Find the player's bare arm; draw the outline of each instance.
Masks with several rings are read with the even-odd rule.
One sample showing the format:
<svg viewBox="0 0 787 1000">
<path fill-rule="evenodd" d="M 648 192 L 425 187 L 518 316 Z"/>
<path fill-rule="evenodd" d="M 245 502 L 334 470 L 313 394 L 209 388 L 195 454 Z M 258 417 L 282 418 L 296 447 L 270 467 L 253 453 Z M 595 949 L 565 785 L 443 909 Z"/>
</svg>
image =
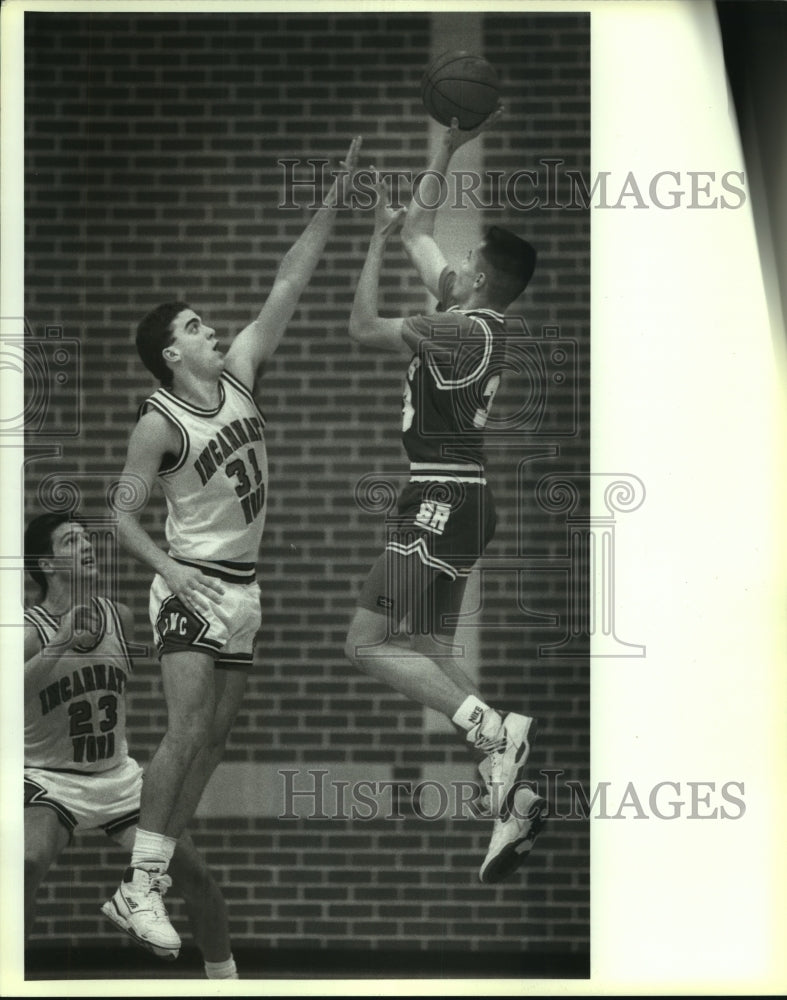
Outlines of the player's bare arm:
<svg viewBox="0 0 787 1000">
<path fill-rule="evenodd" d="M 195 568 L 182 565 L 171 558 L 157 545 L 140 523 L 140 515 L 146 506 L 159 470 L 167 454 L 178 454 L 181 444 L 176 428 L 162 415 L 154 410 L 142 416 L 133 430 L 129 443 L 126 462 L 119 481 L 118 496 L 143 494 L 139 506 L 133 511 L 117 510 L 119 539 L 127 550 L 164 578 L 171 590 L 187 607 L 196 612 L 204 605 L 205 598 L 219 599 L 225 590 L 219 581 L 205 575 Z"/>
<path fill-rule="evenodd" d="M 129 643 L 133 641 L 134 629 L 135 629 L 133 611 L 126 605 L 118 602 L 116 609 L 119 615 L 125 638 Z"/>
<path fill-rule="evenodd" d="M 316 212 L 301 235 L 282 260 L 269 295 L 257 318 L 236 336 L 226 355 L 225 368 L 247 386 L 252 389 L 260 368 L 274 353 L 306 287 L 320 259 L 333 227 L 340 200 L 342 177 L 341 173 L 334 181 L 322 207 Z M 355 136 L 350 145 L 346 157 L 340 164 L 349 178 L 356 172 L 362 139 Z"/>
<path fill-rule="evenodd" d="M 378 293 L 381 268 L 386 245 L 391 235 L 399 229 L 406 215 L 405 209 L 393 210 L 389 205 L 389 193 L 386 186 L 377 179 L 374 188 L 376 194 L 374 228 L 364 264 L 356 289 L 350 318 L 349 331 L 351 338 L 362 345 L 402 353 L 406 347 L 402 339 L 403 318 L 383 318 L 378 313 Z"/>
<path fill-rule="evenodd" d="M 473 130 L 460 130 L 457 118 L 452 119 L 451 126 L 443 131 L 437 148 L 418 186 L 420 204 L 414 199 L 410 204 L 402 230 L 402 240 L 405 251 L 428 290 L 437 298 L 440 277 L 446 265 L 446 260 L 434 238 L 437 211 L 422 206 L 439 204 L 440 198 L 440 178 L 445 177 L 451 159 L 456 150 L 496 124 L 503 112 L 500 106 L 496 111 Z"/>
</svg>

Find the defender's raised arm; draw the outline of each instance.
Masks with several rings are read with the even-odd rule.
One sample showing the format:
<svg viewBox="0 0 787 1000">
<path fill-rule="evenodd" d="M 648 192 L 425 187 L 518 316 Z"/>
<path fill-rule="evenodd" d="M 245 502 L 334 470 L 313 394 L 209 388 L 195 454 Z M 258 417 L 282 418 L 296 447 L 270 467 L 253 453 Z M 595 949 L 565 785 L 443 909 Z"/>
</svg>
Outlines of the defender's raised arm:
<svg viewBox="0 0 787 1000">
<path fill-rule="evenodd" d="M 247 386 L 253 387 L 260 367 L 275 351 L 306 287 L 318 264 L 333 227 L 340 200 L 343 178 L 341 173 L 334 181 L 323 206 L 318 209 L 300 236 L 281 261 L 268 297 L 257 318 L 237 335 L 227 353 L 224 367 Z M 356 172 L 362 139 L 357 137 L 352 140 L 345 159 L 340 162 L 348 179 Z"/>
</svg>

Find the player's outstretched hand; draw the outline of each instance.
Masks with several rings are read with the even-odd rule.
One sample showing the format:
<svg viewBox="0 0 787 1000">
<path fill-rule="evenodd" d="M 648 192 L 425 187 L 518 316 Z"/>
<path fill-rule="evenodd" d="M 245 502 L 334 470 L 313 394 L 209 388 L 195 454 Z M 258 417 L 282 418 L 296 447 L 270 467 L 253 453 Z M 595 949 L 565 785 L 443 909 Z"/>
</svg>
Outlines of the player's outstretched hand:
<svg viewBox="0 0 787 1000">
<path fill-rule="evenodd" d="M 362 136 L 357 136 L 352 139 L 345 159 L 340 161 L 340 164 L 348 174 L 351 179 L 358 169 L 358 164 L 362 143 Z"/>
<path fill-rule="evenodd" d="M 206 575 L 196 568 L 182 565 L 173 561 L 172 567 L 167 573 L 164 578 L 174 595 L 189 609 L 194 613 L 198 613 L 210 610 L 210 602 L 219 603 L 221 598 L 225 591 L 220 581 Z"/>
<path fill-rule="evenodd" d="M 375 213 L 374 235 L 385 240 L 403 224 L 407 210 L 405 205 L 395 211 L 391 206 L 390 190 L 386 180 L 381 178 L 373 165 L 370 169 L 374 174 Z"/>
<path fill-rule="evenodd" d="M 444 134 L 444 140 L 451 152 L 453 152 L 482 133 L 495 127 L 504 112 L 504 107 L 501 102 L 495 110 L 474 129 L 460 130 L 457 117 L 452 119 L 450 127 Z"/>
<path fill-rule="evenodd" d="M 352 183 L 353 178 L 358 169 L 358 163 L 362 141 L 362 136 L 357 136 L 352 139 L 345 159 L 340 160 L 341 172 L 336 175 L 327 198 L 327 205 L 332 208 L 337 208 L 346 206 L 345 194 L 347 190 L 347 186 Z"/>
</svg>

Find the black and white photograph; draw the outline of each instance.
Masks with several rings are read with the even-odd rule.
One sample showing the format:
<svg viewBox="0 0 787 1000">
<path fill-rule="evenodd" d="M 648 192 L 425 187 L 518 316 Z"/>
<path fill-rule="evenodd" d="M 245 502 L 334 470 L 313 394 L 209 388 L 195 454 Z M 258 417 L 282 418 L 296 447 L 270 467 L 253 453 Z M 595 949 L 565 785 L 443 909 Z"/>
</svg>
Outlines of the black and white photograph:
<svg viewBox="0 0 787 1000">
<path fill-rule="evenodd" d="M 3 6 L 2 544 L 4 995 L 226 995 L 291 993 L 767 993 L 787 984 L 781 947 L 784 732 L 785 381 L 784 126 L 768 99 L 784 81 L 785 8 L 773 2 L 565 2 L 476 4 L 56 3 L 10 0 Z"/>
</svg>

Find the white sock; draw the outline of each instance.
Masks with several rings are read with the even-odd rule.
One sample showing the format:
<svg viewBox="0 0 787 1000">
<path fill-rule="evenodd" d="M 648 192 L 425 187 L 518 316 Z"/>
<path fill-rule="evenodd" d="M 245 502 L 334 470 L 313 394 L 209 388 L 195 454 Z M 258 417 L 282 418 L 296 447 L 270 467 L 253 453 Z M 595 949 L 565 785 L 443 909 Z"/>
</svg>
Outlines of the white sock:
<svg viewBox="0 0 787 1000">
<path fill-rule="evenodd" d="M 208 979 L 239 979 L 236 965 L 232 953 L 229 958 L 222 962 L 213 962 L 205 961 L 204 964 L 206 975 Z"/>
<path fill-rule="evenodd" d="M 175 849 L 176 840 L 167 836 L 137 827 L 132 851 L 131 866 L 136 867 L 155 863 L 162 871 L 166 871 Z"/>
<path fill-rule="evenodd" d="M 480 723 L 482 717 L 485 712 L 490 710 L 489 706 L 472 695 L 468 695 L 452 717 L 452 721 L 467 732 Z"/>
</svg>

